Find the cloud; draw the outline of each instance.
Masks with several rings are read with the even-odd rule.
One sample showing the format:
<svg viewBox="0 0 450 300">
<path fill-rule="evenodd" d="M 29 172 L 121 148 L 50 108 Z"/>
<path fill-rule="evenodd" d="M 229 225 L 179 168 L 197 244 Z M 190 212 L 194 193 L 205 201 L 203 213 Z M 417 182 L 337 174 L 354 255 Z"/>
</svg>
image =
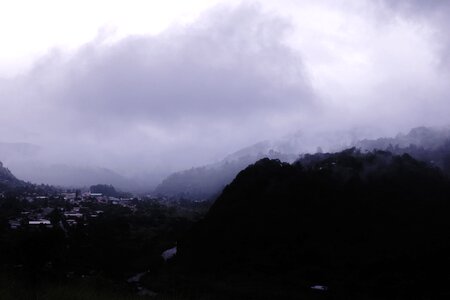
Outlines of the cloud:
<svg viewBox="0 0 450 300">
<path fill-rule="evenodd" d="M 401 17 L 417 22 L 422 26 L 431 26 L 430 30 L 434 36 L 433 42 L 435 43 L 434 47 L 439 54 L 439 59 L 441 66 L 448 72 L 450 69 L 448 68 L 450 60 L 450 37 L 449 33 L 450 23 L 450 1 L 445 0 L 441 1 L 431 1 L 409 0 L 389 1 L 383 0 L 379 2 L 392 13 L 399 15 Z"/>
<path fill-rule="evenodd" d="M 106 167 L 124 174 L 151 172 L 161 174 L 210 162 L 258 141 L 276 138 L 301 130 L 312 136 L 317 132 L 343 131 L 362 132 L 372 137 L 395 134 L 420 125 L 448 125 L 450 87 L 448 81 L 450 75 L 445 60 L 449 52 L 448 15 L 450 10 L 448 2 L 396 1 L 373 1 L 347 0 L 343 2 L 281 0 L 231 6 L 221 5 L 207 12 L 194 22 L 172 27 L 156 35 L 137 35 L 114 41 L 103 35 L 70 53 L 53 48 L 36 63 L 32 71 L 12 79 L 0 81 L 0 99 L 1 103 L 0 134 L 4 142 L 26 142 L 41 146 L 40 160 L 51 163 Z"/>
<path fill-rule="evenodd" d="M 47 148 L 48 159 L 59 163 L 94 164 L 123 170 L 152 168 L 171 169 L 199 164 L 226 154 L 238 148 L 279 132 L 279 119 L 293 120 L 314 109 L 314 96 L 300 56 L 283 42 L 291 27 L 288 21 L 264 12 L 258 5 L 241 5 L 236 7 L 221 6 L 210 11 L 193 24 L 182 27 L 174 27 L 160 34 L 151 36 L 131 36 L 112 44 L 101 37 L 89 43 L 70 55 L 55 49 L 38 61 L 32 71 L 2 84 L 3 97 L 8 98 L 5 108 L 5 117 L 0 120 L 1 125 L 16 126 L 14 133 L 3 129 L 2 136 L 43 145 Z"/>
</svg>

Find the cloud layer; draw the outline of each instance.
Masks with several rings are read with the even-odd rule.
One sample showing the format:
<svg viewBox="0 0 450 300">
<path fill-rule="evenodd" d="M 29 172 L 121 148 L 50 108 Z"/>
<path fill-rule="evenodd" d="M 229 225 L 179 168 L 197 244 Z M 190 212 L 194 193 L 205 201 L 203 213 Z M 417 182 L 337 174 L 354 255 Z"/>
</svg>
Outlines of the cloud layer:
<svg viewBox="0 0 450 300">
<path fill-rule="evenodd" d="M 69 160 L 73 163 L 97 164 L 117 167 L 122 170 L 141 167 L 174 168 L 185 167 L 218 157 L 234 150 L 237 141 L 243 144 L 257 141 L 277 127 L 277 119 L 301 114 L 313 106 L 312 90 L 304 73 L 301 57 L 283 44 L 283 38 L 290 25 L 286 22 L 264 13 L 255 5 L 234 8 L 218 7 L 191 26 L 184 28 L 177 27 L 156 36 L 132 36 L 110 45 L 100 38 L 86 45 L 70 57 L 56 51 L 41 59 L 30 73 L 4 84 L 3 99 L 7 99 L 2 123 L 15 127 L 12 132 L 5 126 L 1 136 L 22 139 L 34 143 L 47 145 L 52 160 L 59 163 Z"/>
<path fill-rule="evenodd" d="M 128 175 L 139 173 L 165 174 L 171 171 L 210 162 L 238 149 L 262 140 L 274 138 L 302 130 L 310 135 L 316 132 L 359 129 L 373 136 L 395 133 L 418 125 L 448 125 L 447 115 L 450 111 L 447 61 L 450 51 L 448 36 L 450 5 L 443 1 L 425 5 L 423 1 L 359 1 L 349 0 L 339 4 L 326 1 L 296 1 L 284 0 L 276 3 L 263 1 L 259 4 L 221 5 L 207 12 L 192 24 L 173 27 L 157 35 L 130 36 L 112 43 L 107 36 L 101 36 L 72 53 L 52 50 L 38 61 L 30 72 L 14 78 L 0 81 L 0 100 L 2 108 L 0 120 L 0 142 L 26 142 L 40 146 L 39 160 L 51 163 L 106 167 Z M 9 159 L 12 169 L 19 160 Z"/>
</svg>

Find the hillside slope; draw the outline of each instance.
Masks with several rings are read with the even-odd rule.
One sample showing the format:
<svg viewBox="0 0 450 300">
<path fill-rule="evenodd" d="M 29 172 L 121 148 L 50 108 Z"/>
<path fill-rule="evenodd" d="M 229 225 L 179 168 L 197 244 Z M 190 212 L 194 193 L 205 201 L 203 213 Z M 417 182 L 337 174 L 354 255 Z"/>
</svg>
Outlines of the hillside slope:
<svg viewBox="0 0 450 300">
<path fill-rule="evenodd" d="M 353 148 L 339 153 L 310 155 L 292 165 L 275 160 L 263 159 L 241 172 L 219 197 L 203 221 L 199 222 L 179 244 L 179 263 L 190 276 L 210 276 L 233 287 L 237 281 L 265 289 L 292 290 L 292 295 L 306 291 L 314 284 L 327 285 L 335 297 L 356 298 L 369 296 L 379 299 L 413 296 L 418 299 L 427 295 L 445 295 L 450 292 L 450 280 L 446 274 L 450 264 L 450 259 L 447 254 L 450 249 L 450 218 L 450 182 L 438 169 L 418 161 L 407 155 L 398 156 L 382 151 L 362 153 Z M 433 284 L 433 292 L 426 287 Z"/>
<path fill-rule="evenodd" d="M 23 184 L 23 182 L 22 182 L 15 177 L 11 172 L 11 171 L 3 166 L 2 162 L 0 162 L 0 188 L 2 187 L 11 186 L 15 186 Z"/>
<path fill-rule="evenodd" d="M 194 200 L 203 200 L 215 198 L 227 184 L 229 184 L 238 173 L 249 165 L 263 158 L 278 159 L 284 162 L 292 162 L 301 156 L 306 156 L 313 151 L 320 148 L 341 151 L 350 145 L 363 151 L 384 150 L 399 155 L 406 153 L 419 160 L 431 163 L 450 174 L 450 129 L 444 128 L 416 127 L 406 134 L 399 134 L 394 137 L 388 138 L 351 140 L 355 138 L 350 134 L 337 133 L 333 135 L 329 134 L 320 138 L 299 134 L 288 136 L 275 141 L 264 141 L 242 149 L 225 157 L 221 162 L 174 173 L 165 179 L 154 191 L 156 195 L 172 198 L 186 198 Z"/>
<path fill-rule="evenodd" d="M 249 165 L 264 157 L 268 157 L 285 161 L 293 162 L 298 156 L 290 154 L 284 154 L 270 150 L 267 152 L 262 152 L 254 154 L 246 153 L 231 155 L 218 163 L 174 173 L 167 177 L 161 184 L 156 187 L 154 193 L 159 196 L 164 196 L 177 199 L 184 198 L 192 200 L 208 200 L 219 195 L 222 190 L 227 184 L 231 182 L 238 173 Z"/>
</svg>

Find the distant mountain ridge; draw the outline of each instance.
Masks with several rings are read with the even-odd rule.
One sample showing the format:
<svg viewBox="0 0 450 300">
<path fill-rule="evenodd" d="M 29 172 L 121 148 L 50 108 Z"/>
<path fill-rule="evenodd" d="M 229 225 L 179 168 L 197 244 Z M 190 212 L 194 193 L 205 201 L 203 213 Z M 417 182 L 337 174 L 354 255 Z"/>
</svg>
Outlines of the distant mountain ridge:
<svg viewBox="0 0 450 300">
<path fill-rule="evenodd" d="M 218 163 L 174 173 L 167 177 L 154 191 L 155 195 L 178 199 L 186 198 L 192 200 L 208 200 L 217 196 L 228 183 L 232 181 L 235 176 L 244 168 L 258 160 L 264 157 L 268 157 L 288 162 L 292 162 L 299 157 L 293 154 L 284 154 L 270 150 L 267 152 L 260 152 L 256 154 L 252 154 L 247 152 L 241 152 L 242 156 L 235 154 L 230 155 Z"/>
<path fill-rule="evenodd" d="M 399 155 L 407 153 L 417 159 L 434 164 L 450 175 L 450 128 L 438 128 L 419 127 L 411 129 L 407 134 L 399 134 L 395 137 L 357 140 L 353 134 L 340 133 L 323 137 L 315 137 L 311 135 L 303 135 L 299 133 L 272 141 L 263 141 L 237 151 L 227 156 L 218 163 L 174 173 L 166 178 L 153 192 L 157 195 L 172 198 L 188 198 L 194 200 L 202 200 L 211 199 L 218 195 L 225 186 L 244 168 L 260 159 L 265 157 L 290 163 L 308 153 L 315 153 L 324 149 L 330 152 L 335 152 L 352 147 L 365 151 L 380 150 L 386 150 Z"/>
<path fill-rule="evenodd" d="M 450 128 L 437 128 L 419 127 L 413 129 L 407 134 L 399 134 L 393 138 L 382 138 L 371 140 L 363 140 L 355 144 L 355 147 L 365 151 L 380 150 L 385 150 L 397 155 L 401 155 L 407 153 L 416 159 L 439 168 L 448 176 L 450 176 Z"/>
<path fill-rule="evenodd" d="M 131 188 L 137 185 L 131 180 L 111 170 L 105 168 L 87 167 L 76 167 L 68 165 L 58 164 L 47 165 L 41 164 L 32 165 L 34 172 L 29 174 L 27 179 L 38 184 L 44 182 L 57 186 L 72 187 L 88 187 L 95 184 L 101 183 L 110 184 L 125 190 L 133 189 Z M 23 169 L 25 166 L 18 173 L 25 173 L 28 171 Z"/>
<path fill-rule="evenodd" d="M 17 160 L 8 164 L 17 176 L 35 184 L 47 184 L 56 186 L 72 188 L 77 187 L 88 187 L 92 185 L 101 183 L 113 185 L 124 191 L 146 191 L 150 190 L 143 178 L 131 178 L 109 169 L 100 167 L 90 166 L 74 166 L 66 164 L 49 164 L 44 162 L 22 159 L 24 160 Z"/>
<path fill-rule="evenodd" d="M 410 130 L 409 133 L 405 134 L 399 133 L 396 137 L 390 138 L 366 139 L 360 140 L 353 144 L 354 147 L 364 150 L 383 149 L 405 149 L 411 146 L 420 147 L 427 149 L 435 149 L 442 146 L 450 140 L 450 128 L 417 127 Z"/>
<path fill-rule="evenodd" d="M 325 149 L 333 149 L 334 145 L 339 145 L 338 150 L 349 144 L 353 139 L 352 134 L 344 133 L 335 134 L 325 138 L 321 136 L 298 131 L 294 134 L 282 137 L 272 141 L 262 141 L 241 149 L 228 155 L 223 159 L 217 163 L 207 165 L 173 173 L 163 180 L 155 189 L 153 193 L 158 196 L 163 196 L 176 199 L 185 198 L 193 200 L 205 200 L 212 199 L 218 195 L 227 184 L 231 182 L 238 173 L 249 165 L 263 158 L 278 159 L 281 161 L 291 163 L 298 159 L 300 154 L 317 151 L 321 147 L 325 147 Z"/>
<path fill-rule="evenodd" d="M 37 184 L 47 184 L 55 186 L 74 187 L 88 187 L 95 184 L 102 183 L 111 184 L 123 190 L 137 192 L 148 192 L 157 185 L 156 180 L 147 180 L 147 174 L 138 174 L 131 176 L 124 175 L 119 172 L 109 168 L 99 166 L 89 165 L 73 164 L 69 161 L 61 163 L 52 162 L 51 156 L 49 157 L 46 147 L 24 142 L 0 142 L 0 160 L 11 169 L 18 178 Z"/>
</svg>

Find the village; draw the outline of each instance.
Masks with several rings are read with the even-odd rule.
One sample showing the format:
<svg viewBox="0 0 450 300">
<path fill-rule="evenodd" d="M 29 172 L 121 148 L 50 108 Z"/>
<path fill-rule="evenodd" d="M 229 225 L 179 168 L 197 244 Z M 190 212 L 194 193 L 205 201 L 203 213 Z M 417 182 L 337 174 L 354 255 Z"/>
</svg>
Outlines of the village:
<svg viewBox="0 0 450 300">
<path fill-rule="evenodd" d="M 52 228 L 59 225 L 64 231 L 70 227 L 80 225 L 88 225 L 90 221 L 97 218 L 104 213 L 103 207 L 113 205 L 129 209 L 131 213 L 136 211 L 136 206 L 141 199 L 140 197 L 114 197 L 105 195 L 101 193 L 96 193 L 89 191 L 82 192 L 78 191 L 66 191 L 53 195 L 24 195 L 19 198 L 25 209 L 8 220 L 9 225 L 11 229 L 15 229 L 26 228 L 31 229 L 36 228 Z"/>
</svg>

